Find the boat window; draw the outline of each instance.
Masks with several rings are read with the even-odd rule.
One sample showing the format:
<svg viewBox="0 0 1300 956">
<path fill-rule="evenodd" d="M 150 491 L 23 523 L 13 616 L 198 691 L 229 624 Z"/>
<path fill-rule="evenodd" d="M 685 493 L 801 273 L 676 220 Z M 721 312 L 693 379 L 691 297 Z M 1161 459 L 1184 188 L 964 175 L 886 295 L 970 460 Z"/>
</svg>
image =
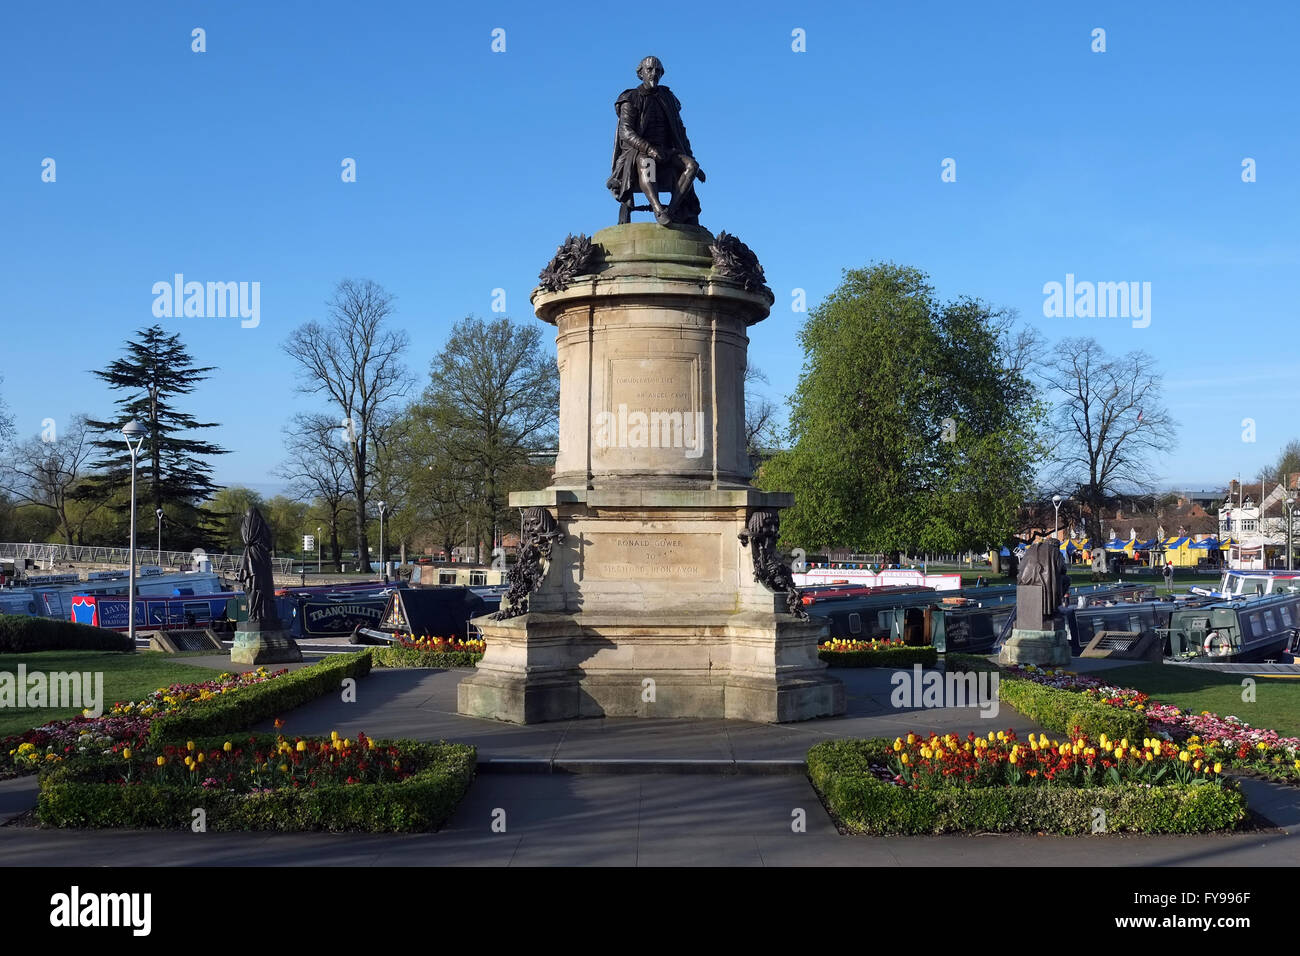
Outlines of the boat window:
<svg viewBox="0 0 1300 956">
<path fill-rule="evenodd" d="M 456 582 L 456 572 L 454 571 L 443 570 L 439 572 L 438 584 L 443 585 L 454 585 Z"/>
<path fill-rule="evenodd" d="M 860 634 L 862 629 L 860 613 L 854 612 L 849 614 L 848 618 L 849 630 L 851 634 Z"/>
<path fill-rule="evenodd" d="M 1252 633 L 1259 634 L 1261 622 L 1259 613 L 1254 613 L 1244 617 L 1248 622 L 1249 629 Z"/>
<path fill-rule="evenodd" d="M 1277 629 L 1276 620 L 1272 609 L 1264 611 L 1264 624 L 1267 633 L 1274 633 Z"/>
<path fill-rule="evenodd" d="M 487 586 L 487 575 L 485 571 L 471 571 L 470 576 L 470 586 Z"/>
<path fill-rule="evenodd" d="M 1103 618 L 1099 616 L 1094 615 L 1090 616 L 1077 616 L 1076 619 L 1078 631 L 1079 641 L 1082 644 L 1089 642 L 1093 637 L 1096 626 L 1102 622 Z"/>
<path fill-rule="evenodd" d="M 1279 608 L 1281 618 L 1285 627 L 1293 627 L 1293 620 L 1290 609 L 1287 605 L 1284 605 Z"/>
</svg>

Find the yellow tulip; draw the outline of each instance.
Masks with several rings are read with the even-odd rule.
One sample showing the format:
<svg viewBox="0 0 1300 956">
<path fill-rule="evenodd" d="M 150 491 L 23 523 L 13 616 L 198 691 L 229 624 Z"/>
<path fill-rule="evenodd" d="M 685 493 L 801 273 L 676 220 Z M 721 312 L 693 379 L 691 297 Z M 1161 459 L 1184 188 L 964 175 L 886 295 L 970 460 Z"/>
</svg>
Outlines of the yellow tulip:
<svg viewBox="0 0 1300 956">
<path fill-rule="evenodd" d="M 280 772 L 284 773 L 288 772 L 288 764 L 281 764 L 279 767 Z"/>
<path fill-rule="evenodd" d="M 1217 774 L 1222 772 L 1222 762 L 1216 762 L 1213 766 L 1213 771 Z"/>
<path fill-rule="evenodd" d="M 191 752 L 195 750 L 195 742 L 191 740 L 187 742 L 187 750 Z"/>
<path fill-rule="evenodd" d="M 339 735 L 337 731 L 331 731 L 330 738 L 331 736 L 331 741 L 336 741 L 339 739 Z"/>
<path fill-rule="evenodd" d="M 131 759 L 132 753 L 131 748 L 124 748 L 122 752 L 123 758 L 128 760 Z"/>
<path fill-rule="evenodd" d="M 914 734 L 909 733 L 907 736 L 907 743 L 910 745 L 914 744 L 916 739 Z"/>
<path fill-rule="evenodd" d="M 1200 770 L 1202 766 L 1202 760 L 1198 758 L 1193 763 L 1193 769 Z"/>
<path fill-rule="evenodd" d="M 909 763 L 909 757 L 907 753 L 903 753 L 900 758 L 900 762 L 905 765 Z"/>
<path fill-rule="evenodd" d="M 297 752 L 305 752 L 307 748 L 306 742 L 301 740 L 297 742 L 296 747 Z"/>
<path fill-rule="evenodd" d="M 160 756 L 156 758 L 156 765 L 160 767 L 164 766 L 166 763 L 166 756 Z"/>
<path fill-rule="evenodd" d="M 199 752 L 196 757 L 196 762 L 202 764 L 205 760 L 205 755 L 201 752 Z"/>
<path fill-rule="evenodd" d="M 1190 752 L 1184 751 L 1179 754 L 1179 760 L 1185 763 L 1190 761 Z"/>
<path fill-rule="evenodd" d="M 223 744 L 223 750 L 228 753 L 232 751 L 232 744 L 229 740 Z"/>
<path fill-rule="evenodd" d="M 896 739 L 893 745 L 893 751 L 898 752 L 902 750 L 902 743 L 901 739 Z"/>
</svg>

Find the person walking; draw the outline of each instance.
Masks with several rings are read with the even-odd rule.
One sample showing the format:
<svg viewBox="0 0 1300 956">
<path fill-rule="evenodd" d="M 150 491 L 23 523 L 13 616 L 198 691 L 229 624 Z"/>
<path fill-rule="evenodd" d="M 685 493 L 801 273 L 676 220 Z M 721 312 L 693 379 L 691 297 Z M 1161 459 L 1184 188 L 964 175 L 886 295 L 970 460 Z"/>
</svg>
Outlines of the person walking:
<svg viewBox="0 0 1300 956">
<path fill-rule="evenodd" d="M 1162 575 L 1164 580 L 1165 586 L 1168 591 L 1172 592 L 1173 568 L 1171 561 L 1166 563 L 1162 570 Z"/>
</svg>

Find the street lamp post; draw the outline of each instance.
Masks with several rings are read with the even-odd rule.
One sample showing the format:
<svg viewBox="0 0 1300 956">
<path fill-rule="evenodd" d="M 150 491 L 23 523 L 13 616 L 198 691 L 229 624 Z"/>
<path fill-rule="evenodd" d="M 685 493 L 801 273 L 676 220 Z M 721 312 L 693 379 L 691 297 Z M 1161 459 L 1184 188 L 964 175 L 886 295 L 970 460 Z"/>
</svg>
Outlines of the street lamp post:
<svg viewBox="0 0 1300 956">
<path fill-rule="evenodd" d="M 1063 498 L 1058 494 L 1053 496 L 1052 501 L 1055 513 L 1055 517 L 1054 538 L 1059 538 L 1059 508 Z"/>
<path fill-rule="evenodd" d="M 147 428 L 133 420 L 123 427 L 122 432 L 131 457 L 130 508 L 129 574 L 128 585 L 128 635 L 131 646 L 134 650 L 135 642 L 136 537 L 136 461 L 148 432 Z"/>
<path fill-rule="evenodd" d="M 318 525 L 316 540 L 316 548 L 318 555 L 318 575 L 321 574 L 321 537 L 320 537 L 322 528 Z"/>
<path fill-rule="evenodd" d="M 1293 570 L 1293 517 L 1294 513 L 1293 508 L 1295 501 L 1295 497 L 1287 497 L 1285 503 L 1287 510 L 1287 571 Z"/>
<path fill-rule="evenodd" d="M 161 556 L 161 522 L 164 514 L 163 509 L 160 507 L 155 510 L 157 530 L 157 544 L 158 564 L 162 565 Z"/>
<path fill-rule="evenodd" d="M 381 500 L 378 504 L 379 512 L 380 552 L 379 556 L 381 565 L 381 577 L 384 582 L 387 582 L 387 571 L 385 559 L 384 538 L 384 528 L 385 502 Z"/>
</svg>

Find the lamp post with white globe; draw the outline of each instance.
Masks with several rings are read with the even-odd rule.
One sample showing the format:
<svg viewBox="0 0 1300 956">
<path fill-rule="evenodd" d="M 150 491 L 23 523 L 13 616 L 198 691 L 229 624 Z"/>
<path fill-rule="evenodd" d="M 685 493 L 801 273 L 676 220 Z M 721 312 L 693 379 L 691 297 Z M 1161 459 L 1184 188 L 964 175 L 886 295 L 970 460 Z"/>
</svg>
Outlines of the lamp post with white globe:
<svg viewBox="0 0 1300 956">
<path fill-rule="evenodd" d="M 148 429 L 137 421 L 133 420 L 122 428 L 122 433 L 131 457 L 130 506 L 129 572 L 128 583 L 128 636 L 133 649 L 135 641 L 135 601 L 136 579 L 136 461 L 144 441 L 148 434 Z"/>
</svg>

